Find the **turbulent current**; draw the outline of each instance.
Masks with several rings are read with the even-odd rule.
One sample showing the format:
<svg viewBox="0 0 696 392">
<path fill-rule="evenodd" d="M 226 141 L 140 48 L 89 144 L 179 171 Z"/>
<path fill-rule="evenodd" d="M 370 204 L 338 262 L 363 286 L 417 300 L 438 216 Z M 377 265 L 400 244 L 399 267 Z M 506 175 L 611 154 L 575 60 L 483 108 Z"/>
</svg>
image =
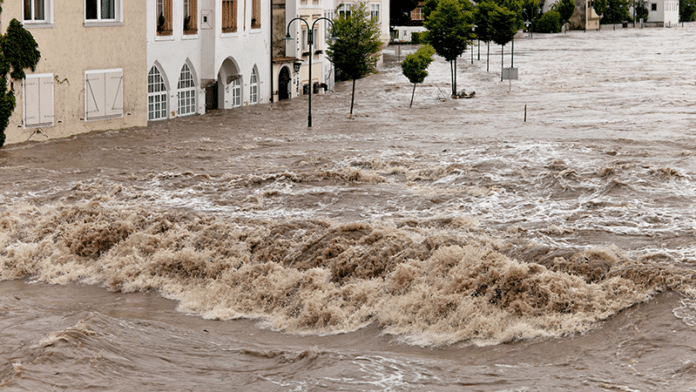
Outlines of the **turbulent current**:
<svg viewBox="0 0 696 392">
<path fill-rule="evenodd" d="M 97 132 L 59 140 L 42 140 L 39 133 L 26 143 L 0 148 L 0 388 L 10 390 L 438 390 L 517 391 L 560 390 L 696 391 L 696 209 L 696 78 L 696 26 L 666 29 L 639 29 L 517 37 L 514 58 L 520 80 L 500 82 L 500 47 L 493 45 L 488 66 L 485 43 L 458 60 L 458 87 L 477 94 L 471 99 L 449 99 L 449 64 L 437 57 L 424 84 L 417 87 L 413 109 L 408 107 L 412 88 L 398 67 L 399 54 L 387 47 L 381 73 L 357 81 L 356 114 L 349 119 L 350 83 L 338 84 L 333 92 L 313 99 L 313 128 L 306 128 L 307 99 L 299 99 L 153 123 L 147 128 Z"/>
</svg>

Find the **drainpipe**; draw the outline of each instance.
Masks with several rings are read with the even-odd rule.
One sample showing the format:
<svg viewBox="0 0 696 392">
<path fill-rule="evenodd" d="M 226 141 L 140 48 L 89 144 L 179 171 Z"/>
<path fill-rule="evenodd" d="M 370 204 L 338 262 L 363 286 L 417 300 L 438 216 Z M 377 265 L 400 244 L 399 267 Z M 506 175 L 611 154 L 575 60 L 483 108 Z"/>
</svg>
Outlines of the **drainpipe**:
<svg viewBox="0 0 696 392">
<path fill-rule="evenodd" d="M 270 30 L 270 103 L 274 102 L 273 90 L 274 88 L 273 79 L 274 75 L 273 66 L 273 2 L 274 1 L 270 0 L 270 24 L 269 22 Z"/>
</svg>

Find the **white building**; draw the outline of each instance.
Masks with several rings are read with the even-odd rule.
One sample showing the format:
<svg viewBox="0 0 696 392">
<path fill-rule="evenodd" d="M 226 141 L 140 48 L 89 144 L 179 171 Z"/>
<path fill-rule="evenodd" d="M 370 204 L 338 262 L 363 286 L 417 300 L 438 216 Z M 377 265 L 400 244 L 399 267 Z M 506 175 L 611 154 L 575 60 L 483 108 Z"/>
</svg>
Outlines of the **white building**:
<svg viewBox="0 0 696 392">
<path fill-rule="evenodd" d="M 679 0 L 648 0 L 648 23 L 654 23 L 666 27 L 676 26 L 679 22 Z"/>
<path fill-rule="evenodd" d="M 148 117 L 150 121 L 203 113 L 207 110 L 218 108 L 226 109 L 271 101 L 270 41 L 270 0 L 156 0 L 147 3 Z"/>
</svg>

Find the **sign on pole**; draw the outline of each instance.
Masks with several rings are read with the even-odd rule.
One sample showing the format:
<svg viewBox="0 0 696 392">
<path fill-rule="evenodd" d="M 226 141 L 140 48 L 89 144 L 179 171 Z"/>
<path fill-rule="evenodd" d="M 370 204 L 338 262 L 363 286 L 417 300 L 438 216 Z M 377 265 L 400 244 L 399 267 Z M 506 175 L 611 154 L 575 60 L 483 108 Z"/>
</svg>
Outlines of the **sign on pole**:
<svg viewBox="0 0 696 392">
<path fill-rule="evenodd" d="M 509 68 L 503 68 L 502 71 L 502 79 L 505 80 L 509 80 L 509 92 L 511 89 L 511 80 L 518 80 L 518 69 L 516 68 L 511 67 Z"/>
</svg>

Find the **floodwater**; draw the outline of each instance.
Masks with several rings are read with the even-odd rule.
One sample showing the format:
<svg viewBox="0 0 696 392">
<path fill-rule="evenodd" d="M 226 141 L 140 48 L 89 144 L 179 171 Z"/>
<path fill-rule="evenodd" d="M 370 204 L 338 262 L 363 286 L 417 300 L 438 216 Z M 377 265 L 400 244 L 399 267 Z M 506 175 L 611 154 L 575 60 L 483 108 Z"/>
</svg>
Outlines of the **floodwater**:
<svg viewBox="0 0 696 392">
<path fill-rule="evenodd" d="M 623 30 L 520 37 L 515 43 L 514 63 L 520 80 L 500 82 L 500 47 L 492 46 L 488 73 L 484 45 L 479 59 L 466 52 L 458 62 L 458 87 L 476 95 L 471 99 L 449 99 L 449 65 L 438 57 L 409 110 L 412 87 L 401 73 L 391 46 L 380 73 L 358 81 L 355 115 L 349 119 L 350 83 L 337 84 L 334 93 L 313 97 L 313 128 L 306 128 L 306 98 L 154 123 L 148 128 L 98 132 L 69 138 L 5 146 L 0 155 L 0 389 L 11 391 L 66 390 L 239 391 L 534 391 L 539 390 L 696 391 L 696 82 L 696 25 L 681 28 Z"/>
</svg>

